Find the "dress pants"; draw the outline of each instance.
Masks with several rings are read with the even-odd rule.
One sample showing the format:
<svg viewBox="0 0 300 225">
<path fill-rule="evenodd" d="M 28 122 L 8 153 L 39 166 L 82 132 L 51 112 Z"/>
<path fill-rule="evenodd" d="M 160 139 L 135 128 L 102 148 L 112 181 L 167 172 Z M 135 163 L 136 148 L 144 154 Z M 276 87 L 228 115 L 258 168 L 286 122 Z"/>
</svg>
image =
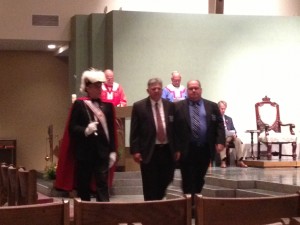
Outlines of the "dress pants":
<svg viewBox="0 0 300 225">
<path fill-rule="evenodd" d="M 237 137 L 235 138 L 231 137 L 233 136 L 229 136 L 227 137 L 226 138 L 226 144 L 232 141 L 233 141 L 233 142 L 235 146 L 236 156 L 236 160 L 241 160 L 243 158 L 242 143 L 241 139 Z M 226 147 L 221 153 L 220 151 L 220 156 L 221 160 L 224 160 L 226 157 Z"/>
<path fill-rule="evenodd" d="M 146 164 L 142 163 L 140 164 L 142 177 L 143 187 L 144 201 L 154 200 L 161 200 L 164 198 L 168 185 L 172 182 L 174 174 L 175 166 L 174 159 L 170 150 L 169 145 L 155 145 L 155 149 L 152 156 L 150 162 Z"/>
<path fill-rule="evenodd" d="M 193 198 L 193 194 L 201 193 L 203 187 L 205 183 L 204 179 L 208 169 L 211 159 L 210 151 L 208 145 L 198 145 L 190 144 L 188 151 L 185 157 L 181 158 L 180 165 L 181 172 L 182 178 L 182 187 L 184 194 L 191 194 Z"/>
<path fill-rule="evenodd" d="M 76 178 L 77 180 L 77 189 L 78 197 L 85 201 L 91 201 L 91 189 L 93 185 L 95 185 L 96 197 L 96 201 L 105 202 L 109 201 L 108 178 L 108 159 L 101 159 L 90 162 L 92 161 L 87 161 L 81 160 L 77 162 L 77 166 L 76 170 L 77 174 Z"/>
</svg>

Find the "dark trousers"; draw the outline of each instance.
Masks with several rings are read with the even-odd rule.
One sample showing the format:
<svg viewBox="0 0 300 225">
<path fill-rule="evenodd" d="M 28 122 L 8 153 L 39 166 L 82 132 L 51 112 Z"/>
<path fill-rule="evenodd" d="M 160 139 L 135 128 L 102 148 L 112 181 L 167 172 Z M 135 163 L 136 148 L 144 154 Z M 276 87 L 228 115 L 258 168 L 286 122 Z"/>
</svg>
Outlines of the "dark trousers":
<svg viewBox="0 0 300 225">
<path fill-rule="evenodd" d="M 205 181 L 204 179 L 208 169 L 210 162 L 211 159 L 209 147 L 206 145 L 201 145 L 199 146 L 190 144 L 188 152 L 186 156 L 185 154 L 185 157 L 181 159 L 180 164 L 181 173 L 182 177 L 182 187 L 184 194 L 190 194 L 194 197 L 194 194 L 201 193 L 202 189 L 204 185 Z"/>
<path fill-rule="evenodd" d="M 141 170 L 143 186 L 144 201 L 155 200 L 160 200 L 164 198 L 168 185 L 172 182 L 174 174 L 175 166 L 174 159 L 172 155 L 168 145 L 156 145 L 155 149 L 150 162 L 146 164 L 142 163 L 140 164 Z"/>
<path fill-rule="evenodd" d="M 76 170 L 77 188 L 78 197 L 85 201 L 90 201 L 91 199 L 90 192 L 91 194 L 92 181 L 94 181 L 96 194 L 96 200 L 98 201 L 105 202 L 109 201 L 108 180 L 108 159 L 99 159 L 101 160 L 96 160 L 92 162 L 90 161 L 78 161 L 76 166 Z"/>
</svg>

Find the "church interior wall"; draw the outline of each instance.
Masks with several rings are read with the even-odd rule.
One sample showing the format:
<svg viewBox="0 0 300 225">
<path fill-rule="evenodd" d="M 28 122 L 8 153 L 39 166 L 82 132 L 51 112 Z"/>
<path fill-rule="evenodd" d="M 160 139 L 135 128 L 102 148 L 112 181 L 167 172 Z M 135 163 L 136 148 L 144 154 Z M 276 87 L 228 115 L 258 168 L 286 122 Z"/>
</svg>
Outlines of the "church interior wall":
<svg viewBox="0 0 300 225">
<path fill-rule="evenodd" d="M 298 135 L 300 123 L 298 115 L 300 110 L 297 104 L 298 72 L 298 62 L 300 51 L 299 18 L 294 15 L 299 14 L 299 5 L 295 7 L 287 7 L 282 11 L 278 10 L 278 6 L 269 7 L 269 11 L 261 11 L 263 7 L 248 7 L 249 11 L 244 8 L 247 4 L 236 3 L 237 8 L 230 7 L 231 0 L 226 1 L 224 12 L 232 15 L 206 15 L 207 7 L 203 11 L 196 7 L 199 13 L 185 8 L 180 14 L 178 8 L 166 13 L 167 7 L 159 9 L 158 2 L 154 8 L 143 9 L 140 3 L 124 6 L 120 2 L 102 1 L 101 5 L 96 6 L 96 1 L 90 1 L 86 8 L 79 4 L 73 5 L 66 11 L 66 6 L 58 10 L 53 6 L 42 7 L 38 4 L 30 9 L 26 7 L 18 7 L 22 12 L 11 13 L 13 1 L 5 1 L 5 6 L 10 9 L 3 14 L 5 7 L 0 8 L 1 23 L 10 24 L 9 29 L 1 29 L 0 34 L 1 38 L 12 39 L 19 38 L 30 39 L 34 37 L 44 38 L 43 33 L 51 39 L 59 39 L 68 41 L 71 36 L 71 17 L 75 15 L 88 15 L 108 12 L 107 16 L 113 16 L 111 43 L 105 51 L 106 56 L 97 62 L 98 52 L 90 53 L 91 60 L 76 69 L 81 71 L 84 65 L 109 66 L 115 70 L 116 81 L 122 84 L 128 97 L 129 105 L 146 96 L 146 83 L 149 78 L 156 76 L 161 77 L 165 85 L 169 83 L 171 71 L 178 70 L 182 73 L 184 86 L 189 79 L 198 79 L 202 82 L 203 97 L 215 101 L 223 99 L 228 102 L 228 114 L 233 117 L 239 135 L 245 143 L 250 141 L 249 134 L 243 133 L 247 129 L 255 129 L 255 121 L 254 104 L 266 95 L 280 104 L 282 121 L 296 123 L 296 135 Z M 39 52 L 1 51 L 0 80 L 1 97 L 0 138 L 16 138 L 18 142 L 17 153 L 17 164 L 30 168 L 43 169 L 45 165 L 44 157 L 47 147 L 47 127 L 51 122 L 54 126 L 54 133 L 59 140 L 62 136 L 71 100 L 70 93 L 78 91 L 78 87 L 72 83 L 73 75 L 80 76 L 80 74 L 70 73 L 76 64 L 71 65 L 50 54 Z M 38 28 L 18 27 L 16 22 L 28 21 L 31 14 L 48 13 L 60 14 L 65 13 L 66 17 L 58 29 Z M 11 107 L 11 102 L 23 102 L 22 111 L 17 111 L 20 107 Z M 20 14 L 17 21 L 6 14 L 15 15 Z M 246 15 L 254 13 L 255 9 L 259 9 L 257 15 Z M 96 48 L 104 51 L 102 44 Z M 36 88 L 37 83 L 44 88 Z M 38 104 L 28 103 L 28 99 Z M 92 40 L 96 44 L 96 37 Z M 263 13 L 270 16 L 262 16 Z M 31 1 L 32 5 L 37 3 Z"/>
</svg>

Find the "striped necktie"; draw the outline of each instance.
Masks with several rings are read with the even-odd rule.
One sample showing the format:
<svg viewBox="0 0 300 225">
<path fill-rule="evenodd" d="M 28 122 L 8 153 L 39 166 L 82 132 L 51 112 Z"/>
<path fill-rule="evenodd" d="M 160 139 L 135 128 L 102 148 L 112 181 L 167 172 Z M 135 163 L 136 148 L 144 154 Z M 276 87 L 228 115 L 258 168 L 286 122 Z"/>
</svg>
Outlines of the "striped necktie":
<svg viewBox="0 0 300 225">
<path fill-rule="evenodd" d="M 192 127 L 192 134 L 194 138 L 199 139 L 200 137 L 200 120 L 199 105 L 196 103 L 195 102 L 192 106 L 192 121 L 191 119 L 192 123 L 191 125 Z"/>
</svg>

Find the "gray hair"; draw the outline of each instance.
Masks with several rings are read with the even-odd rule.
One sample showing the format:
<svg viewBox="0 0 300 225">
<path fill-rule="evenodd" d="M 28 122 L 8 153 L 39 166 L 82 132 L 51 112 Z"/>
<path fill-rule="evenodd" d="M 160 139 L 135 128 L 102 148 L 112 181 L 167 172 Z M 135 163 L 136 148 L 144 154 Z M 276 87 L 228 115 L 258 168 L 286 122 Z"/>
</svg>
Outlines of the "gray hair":
<svg viewBox="0 0 300 225">
<path fill-rule="evenodd" d="M 153 78 L 149 79 L 147 84 L 148 88 L 154 84 L 160 84 L 162 87 L 163 84 L 161 79 L 159 78 Z"/>
<path fill-rule="evenodd" d="M 227 102 L 223 100 L 219 101 L 218 104 L 219 108 L 222 103 L 227 109 Z"/>
</svg>

